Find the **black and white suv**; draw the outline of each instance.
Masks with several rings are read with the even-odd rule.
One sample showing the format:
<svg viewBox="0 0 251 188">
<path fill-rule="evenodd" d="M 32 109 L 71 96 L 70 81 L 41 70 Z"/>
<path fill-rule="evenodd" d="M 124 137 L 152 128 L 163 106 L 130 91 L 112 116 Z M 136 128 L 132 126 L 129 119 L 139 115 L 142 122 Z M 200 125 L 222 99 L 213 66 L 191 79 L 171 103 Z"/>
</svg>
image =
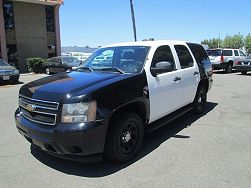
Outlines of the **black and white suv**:
<svg viewBox="0 0 251 188">
<path fill-rule="evenodd" d="M 49 153 L 62 158 L 85 161 L 96 160 L 100 159 L 104 156 L 115 161 L 128 161 L 138 153 L 142 145 L 145 131 L 155 129 L 191 110 L 197 113 L 202 113 L 206 107 L 207 93 L 212 85 L 212 65 L 205 50 L 201 45 L 179 41 L 147 41 L 145 42 L 121 43 L 100 48 L 89 57 L 76 71 L 54 75 L 26 84 L 20 89 L 19 98 L 19 107 L 15 114 L 15 118 L 18 131 L 33 145 Z M 98 61 L 95 60 L 105 56 L 112 58 Z"/>
</svg>

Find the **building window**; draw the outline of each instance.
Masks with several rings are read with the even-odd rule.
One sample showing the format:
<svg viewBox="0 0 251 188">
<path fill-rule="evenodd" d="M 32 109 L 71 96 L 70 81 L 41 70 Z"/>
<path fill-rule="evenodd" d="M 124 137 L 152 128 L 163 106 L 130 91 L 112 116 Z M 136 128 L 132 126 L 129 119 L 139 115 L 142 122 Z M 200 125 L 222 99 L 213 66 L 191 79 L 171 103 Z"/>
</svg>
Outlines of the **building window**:
<svg viewBox="0 0 251 188">
<path fill-rule="evenodd" d="M 17 52 L 17 48 L 15 44 L 12 44 L 8 45 L 7 43 L 7 48 L 8 62 L 10 65 L 15 67 L 18 68 L 18 59 Z"/>
<path fill-rule="evenodd" d="M 54 15 L 54 7 L 50 6 L 45 6 L 46 18 L 46 23 L 47 31 L 50 32 L 55 32 L 55 28 Z"/>
<path fill-rule="evenodd" d="M 4 20 L 5 28 L 6 30 L 10 30 L 14 29 L 14 18 L 13 7 L 13 3 L 11 2 L 4 2 L 3 4 Z"/>
</svg>

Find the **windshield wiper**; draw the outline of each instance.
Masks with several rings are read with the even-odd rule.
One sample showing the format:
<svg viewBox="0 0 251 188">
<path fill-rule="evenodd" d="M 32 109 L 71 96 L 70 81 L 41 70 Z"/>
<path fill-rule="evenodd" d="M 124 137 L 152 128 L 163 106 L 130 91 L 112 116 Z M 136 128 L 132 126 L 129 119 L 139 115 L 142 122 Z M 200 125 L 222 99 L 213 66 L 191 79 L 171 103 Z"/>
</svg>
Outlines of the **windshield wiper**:
<svg viewBox="0 0 251 188">
<path fill-rule="evenodd" d="M 90 72 L 94 72 L 92 71 L 94 70 L 89 67 L 85 67 L 81 66 L 83 67 L 78 67 L 77 70 L 89 70 Z"/>
<path fill-rule="evenodd" d="M 99 69 L 97 69 L 97 70 L 101 70 L 101 71 L 113 71 L 113 72 L 117 72 L 121 74 L 125 74 L 125 72 L 120 69 L 116 67 L 105 67 L 105 68 L 99 68 Z M 95 70 L 96 70 L 96 69 Z"/>
</svg>

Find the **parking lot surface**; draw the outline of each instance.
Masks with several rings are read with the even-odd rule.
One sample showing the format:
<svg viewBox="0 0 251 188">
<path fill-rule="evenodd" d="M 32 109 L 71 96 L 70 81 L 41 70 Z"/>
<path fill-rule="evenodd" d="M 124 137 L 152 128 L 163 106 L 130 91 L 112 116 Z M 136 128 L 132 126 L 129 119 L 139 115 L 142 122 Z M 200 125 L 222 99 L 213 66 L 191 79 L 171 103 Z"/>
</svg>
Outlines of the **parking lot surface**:
<svg viewBox="0 0 251 188">
<path fill-rule="evenodd" d="M 84 164 L 66 161 L 52 157 L 34 148 L 20 135 L 16 129 L 14 121 L 14 112 L 18 105 L 18 89 L 25 83 L 46 76 L 44 75 L 22 75 L 20 79 L 21 83 L 17 85 L 0 85 L 0 187 L 113 187 L 215 187 L 241 187 L 246 188 L 251 187 L 251 81 L 251 75 L 241 75 L 240 73 L 224 74 L 218 71 L 214 76 L 214 84 L 212 89 L 208 95 L 208 104 L 206 112 L 201 116 L 196 116 L 189 113 L 168 125 L 154 132 L 146 134 L 143 147 L 139 155 L 132 161 L 126 163 L 118 164 L 107 161 L 89 164 Z"/>
</svg>

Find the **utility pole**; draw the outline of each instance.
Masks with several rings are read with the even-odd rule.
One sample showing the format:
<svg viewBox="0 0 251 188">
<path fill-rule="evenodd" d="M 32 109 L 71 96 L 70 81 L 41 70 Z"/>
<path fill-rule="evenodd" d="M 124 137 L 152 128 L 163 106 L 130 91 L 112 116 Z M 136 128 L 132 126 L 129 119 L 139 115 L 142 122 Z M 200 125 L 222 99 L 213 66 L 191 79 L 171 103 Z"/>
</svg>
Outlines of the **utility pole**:
<svg viewBox="0 0 251 188">
<path fill-rule="evenodd" d="M 218 48 L 220 48 L 220 39 L 221 37 L 219 32 L 218 44 Z"/>
<path fill-rule="evenodd" d="M 132 19 L 133 28 L 134 36 L 134 40 L 137 41 L 136 28 L 136 24 L 135 20 L 134 9 L 132 0 L 130 0 L 131 13 Z"/>
</svg>

